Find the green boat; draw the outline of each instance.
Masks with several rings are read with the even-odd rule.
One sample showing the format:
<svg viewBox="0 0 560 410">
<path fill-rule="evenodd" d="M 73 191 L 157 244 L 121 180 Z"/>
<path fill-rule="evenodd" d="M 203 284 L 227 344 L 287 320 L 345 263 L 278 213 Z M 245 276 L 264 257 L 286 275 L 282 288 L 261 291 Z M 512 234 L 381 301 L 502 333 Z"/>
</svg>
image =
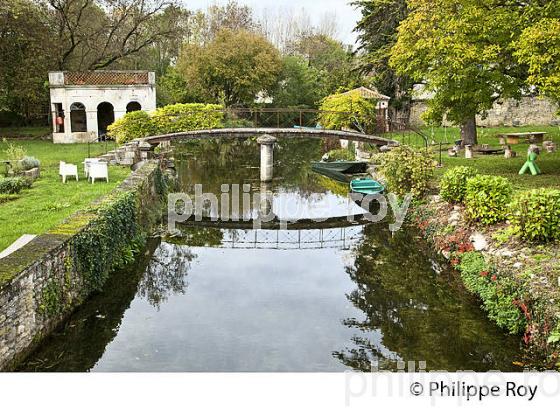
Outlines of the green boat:
<svg viewBox="0 0 560 410">
<path fill-rule="evenodd" d="M 355 179 L 350 182 L 350 186 L 351 192 L 365 195 L 382 194 L 384 193 L 384 186 L 378 182 L 370 178 L 364 178 L 362 179 Z"/>
<path fill-rule="evenodd" d="M 354 174 L 365 173 L 368 167 L 368 163 L 361 161 L 340 161 L 326 162 L 320 161 L 322 162 L 312 162 L 312 169 L 315 171 L 320 171 L 325 170 L 339 172 L 347 174 Z"/>
</svg>

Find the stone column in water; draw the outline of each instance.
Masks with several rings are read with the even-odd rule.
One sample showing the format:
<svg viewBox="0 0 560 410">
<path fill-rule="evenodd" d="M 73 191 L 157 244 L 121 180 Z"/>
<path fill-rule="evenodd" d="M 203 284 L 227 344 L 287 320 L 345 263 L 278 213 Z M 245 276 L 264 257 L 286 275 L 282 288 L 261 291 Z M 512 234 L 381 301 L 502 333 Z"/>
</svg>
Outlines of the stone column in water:
<svg viewBox="0 0 560 410">
<path fill-rule="evenodd" d="M 272 181 L 273 177 L 273 151 L 274 145 L 277 140 L 275 137 L 265 134 L 257 139 L 258 144 L 261 146 L 261 152 L 260 177 L 262 182 L 268 182 Z"/>
</svg>

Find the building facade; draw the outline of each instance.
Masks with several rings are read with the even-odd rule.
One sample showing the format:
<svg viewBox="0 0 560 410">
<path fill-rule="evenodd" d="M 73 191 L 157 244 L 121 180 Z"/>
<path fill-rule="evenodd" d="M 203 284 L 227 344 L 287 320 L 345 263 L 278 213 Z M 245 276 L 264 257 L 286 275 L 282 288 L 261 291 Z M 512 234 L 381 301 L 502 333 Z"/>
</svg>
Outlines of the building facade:
<svg viewBox="0 0 560 410">
<path fill-rule="evenodd" d="M 103 139 L 107 131 L 108 126 L 128 112 L 142 110 L 150 112 L 156 109 L 155 73 L 146 71 L 92 71 L 88 72 L 49 72 L 50 98 L 53 128 L 53 143 L 62 143 L 93 142 Z"/>
</svg>

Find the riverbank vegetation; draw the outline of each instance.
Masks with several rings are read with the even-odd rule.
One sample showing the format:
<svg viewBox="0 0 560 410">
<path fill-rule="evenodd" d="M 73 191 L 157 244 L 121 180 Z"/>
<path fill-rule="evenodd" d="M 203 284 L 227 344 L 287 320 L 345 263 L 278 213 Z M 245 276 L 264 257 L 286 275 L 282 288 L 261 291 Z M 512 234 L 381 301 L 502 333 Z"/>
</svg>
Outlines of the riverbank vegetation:
<svg viewBox="0 0 560 410">
<path fill-rule="evenodd" d="M 129 169 L 113 166 L 109 167 L 109 183 L 88 183 L 82 172 L 83 167 L 82 163 L 85 158 L 100 155 L 112 147 L 114 143 L 102 144 L 84 144 L 56 145 L 48 141 L 37 141 L 17 140 L 0 142 L 0 159 L 2 159 L 9 144 L 13 143 L 21 147 L 27 155 L 32 156 L 40 160 L 41 164 L 41 177 L 34 181 L 31 188 L 23 190 L 18 194 L 12 195 L 9 201 L 0 204 L 0 249 L 4 249 L 23 234 L 41 234 L 47 231 L 75 212 L 88 206 L 96 199 L 108 193 L 123 180 L 130 173 Z M 59 168 L 59 160 L 78 165 L 80 181 L 70 180 L 65 184 L 62 183 L 58 174 Z"/>
<path fill-rule="evenodd" d="M 431 191 L 427 189 L 416 194 L 411 220 L 420 230 L 425 238 L 454 265 L 466 288 L 480 298 L 482 308 L 487 312 L 489 318 L 505 330 L 521 336 L 527 353 L 524 365 L 528 367 L 557 367 L 560 354 L 560 293 L 557 288 L 560 281 L 560 195 L 557 181 L 554 188 L 527 189 L 519 186 L 514 190 L 512 182 L 505 176 L 486 175 L 470 160 L 470 166 L 446 167 L 440 179 L 431 179 L 432 195 L 426 195 Z M 411 168 L 410 148 L 405 148 L 407 155 L 401 154 L 400 149 L 393 150 L 392 155 L 402 157 L 394 161 L 384 161 L 380 167 L 381 175 L 400 175 L 411 184 L 424 184 L 424 173 L 407 173 L 405 178 L 398 170 Z M 502 157 L 494 157 L 494 168 L 500 169 L 500 163 L 511 161 Z M 402 196 L 406 193 L 398 190 L 393 191 Z M 432 155 L 432 169 L 436 167 Z M 388 184 L 389 189 L 394 188 L 395 184 Z"/>
</svg>

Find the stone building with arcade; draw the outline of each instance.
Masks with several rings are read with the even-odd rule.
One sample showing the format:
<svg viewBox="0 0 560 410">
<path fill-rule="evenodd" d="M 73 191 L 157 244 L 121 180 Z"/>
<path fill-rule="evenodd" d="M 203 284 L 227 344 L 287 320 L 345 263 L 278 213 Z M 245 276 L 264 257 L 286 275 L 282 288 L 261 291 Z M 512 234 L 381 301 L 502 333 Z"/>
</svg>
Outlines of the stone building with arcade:
<svg viewBox="0 0 560 410">
<path fill-rule="evenodd" d="M 156 96 L 155 73 L 146 71 L 91 71 L 87 72 L 49 72 L 50 104 L 52 113 L 53 143 L 62 143 L 93 142 L 103 139 L 107 131 L 108 126 L 127 112 L 142 110 L 150 112 L 156 109 Z"/>
</svg>

